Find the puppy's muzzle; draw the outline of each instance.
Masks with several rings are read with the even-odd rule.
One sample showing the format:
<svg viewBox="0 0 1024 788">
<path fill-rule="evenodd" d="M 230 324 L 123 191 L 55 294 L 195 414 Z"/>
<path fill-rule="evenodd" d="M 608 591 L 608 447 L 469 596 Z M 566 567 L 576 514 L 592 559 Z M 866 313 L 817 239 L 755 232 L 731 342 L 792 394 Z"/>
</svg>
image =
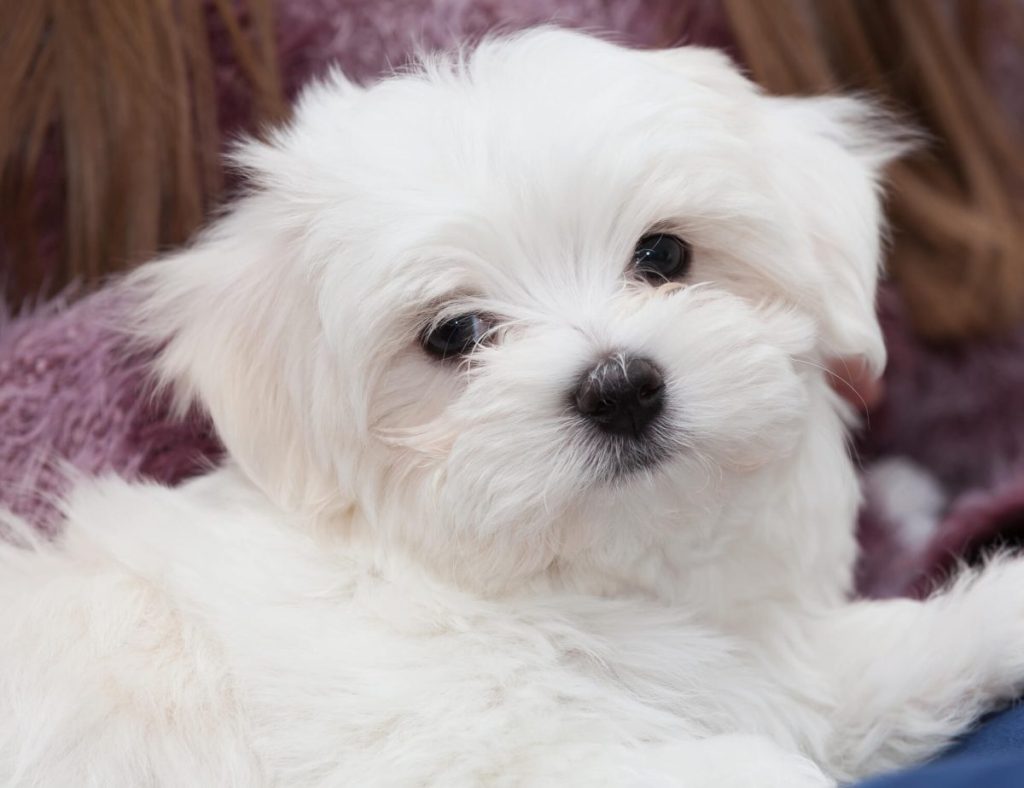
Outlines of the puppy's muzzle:
<svg viewBox="0 0 1024 788">
<path fill-rule="evenodd" d="M 662 372 L 655 363 L 647 359 L 615 354 L 604 358 L 582 376 L 573 396 L 573 402 L 577 412 L 604 433 L 635 438 L 641 438 L 664 409 L 665 384 Z"/>
</svg>

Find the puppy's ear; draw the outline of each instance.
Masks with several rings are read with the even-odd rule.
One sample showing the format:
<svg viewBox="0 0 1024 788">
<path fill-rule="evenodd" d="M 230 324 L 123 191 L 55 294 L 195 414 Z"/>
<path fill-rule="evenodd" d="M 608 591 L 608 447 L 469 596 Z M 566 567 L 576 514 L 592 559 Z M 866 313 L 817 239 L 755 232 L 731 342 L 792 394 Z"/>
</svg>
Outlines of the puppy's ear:
<svg viewBox="0 0 1024 788">
<path fill-rule="evenodd" d="M 723 109 L 734 113 L 738 123 L 751 131 L 760 125 L 754 116 L 757 106 L 767 107 L 767 144 L 762 145 L 766 168 L 772 171 L 775 195 L 801 228 L 811 256 L 810 267 L 799 270 L 807 307 L 817 314 L 822 340 L 822 357 L 862 358 L 874 375 L 880 374 L 885 365 L 885 349 L 874 307 L 881 252 L 882 220 L 880 178 L 885 165 L 915 147 L 915 134 L 867 102 L 853 98 L 783 98 L 766 96 L 739 72 L 727 56 L 715 50 L 685 47 L 642 54 L 693 84 L 723 98 Z"/>
<path fill-rule="evenodd" d="M 290 509 L 345 506 L 338 492 L 352 489 L 350 482 L 338 477 L 347 467 L 340 454 L 351 442 L 351 412 L 340 404 L 341 381 L 323 330 L 318 296 L 320 269 L 301 263 L 308 236 L 308 217 L 317 203 L 336 200 L 330 180 L 323 178 L 323 152 L 335 149 L 337 134 L 361 89 L 335 69 L 305 89 L 296 104 L 293 123 L 268 133 L 268 142 L 249 141 L 236 147 L 231 160 L 246 174 L 253 189 L 189 249 L 138 269 L 124 283 L 139 311 L 130 329 L 134 336 L 160 349 L 155 366 L 159 380 L 174 390 L 179 409 L 198 403 L 207 410 L 232 459 L 271 499 Z"/>
<path fill-rule="evenodd" d="M 130 326 L 134 336 L 157 348 L 156 371 L 160 381 L 173 389 L 180 410 L 197 403 L 207 410 L 232 459 L 272 500 L 290 509 L 328 506 L 337 503 L 331 451 L 336 425 L 323 420 L 338 416 L 323 404 L 333 396 L 332 365 L 328 365 L 312 281 L 293 262 L 294 248 L 273 229 L 273 216 L 261 212 L 261 196 L 247 198 L 190 249 L 138 269 L 123 282 L 137 315 Z"/>
<path fill-rule="evenodd" d="M 806 275 L 810 309 L 818 315 L 822 339 L 822 357 L 863 359 L 872 373 L 878 376 L 884 368 L 886 353 L 875 311 L 876 289 L 882 254 L 883 215 L 880 182 L 885 165 L 915 147 L 914 133 L 868 103 L 854 98 L 793 98 L 761 97 L 769 109 L 769 156 L 778 195 L 802 229 L 811 259 Z"/>
</svg>

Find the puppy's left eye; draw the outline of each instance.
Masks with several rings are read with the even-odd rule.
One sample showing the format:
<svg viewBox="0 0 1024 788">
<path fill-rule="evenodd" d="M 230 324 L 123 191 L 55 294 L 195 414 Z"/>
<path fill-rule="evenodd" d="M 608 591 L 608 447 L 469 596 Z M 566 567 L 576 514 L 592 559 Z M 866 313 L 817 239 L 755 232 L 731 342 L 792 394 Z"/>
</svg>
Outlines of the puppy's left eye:
<svg viewBox="0 0 1024 788">
<path fill-rule="evenodd" d="M 689 269 L 692 255 L 691 247 L 684 240 L 672 235 L 659 233 L 645 236 L 638 242 L 633 255 L 633 266 L 636 273 L 649 282 L 657 284 L 678 279 L 686 274 Z"/>
<path fill-rule="evenodd" d="M 424 333 L 421 339 L 422 346 L 428 353 L 442 360 L 468 355 L 491 327 L 491 321 L 483 315 L 470 313 L 450 318 Z"/>
</svg>

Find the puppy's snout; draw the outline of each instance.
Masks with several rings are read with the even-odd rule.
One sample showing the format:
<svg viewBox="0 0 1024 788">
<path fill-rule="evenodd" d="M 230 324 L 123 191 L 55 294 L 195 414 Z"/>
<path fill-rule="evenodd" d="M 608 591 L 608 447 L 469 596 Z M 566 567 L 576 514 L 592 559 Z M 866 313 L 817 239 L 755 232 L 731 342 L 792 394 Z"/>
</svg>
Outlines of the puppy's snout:
<svg viewBox="0 0 1024 788">
<path fill-rule="evenodd" d="M 660 414 L 664 405 L 664 377 L 658 366 L 650 360 L 617 354 L 603 359 L 584 374 L 572 397 L 577 411 L 603 431 L 612 434 L 639 437 Z"/>
</svg>

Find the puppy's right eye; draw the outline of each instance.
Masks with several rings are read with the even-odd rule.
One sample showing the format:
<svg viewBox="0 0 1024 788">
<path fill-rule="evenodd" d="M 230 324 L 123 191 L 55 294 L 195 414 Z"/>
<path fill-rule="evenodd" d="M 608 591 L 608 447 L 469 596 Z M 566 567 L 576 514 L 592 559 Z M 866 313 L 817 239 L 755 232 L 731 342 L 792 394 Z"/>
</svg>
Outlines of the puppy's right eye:
<svg viewBox="0 0 1024 788">
<path fill-rule="evenodd" d="M 426 352 L 440 359 L 446 359 L 464 356 L 471 352 L 490 327 L 490 322 L 485 316 L 478 314 L 466 314 L 457 316 L 437 325 L 422 336 L 421 342 Z"/>
</svg>

